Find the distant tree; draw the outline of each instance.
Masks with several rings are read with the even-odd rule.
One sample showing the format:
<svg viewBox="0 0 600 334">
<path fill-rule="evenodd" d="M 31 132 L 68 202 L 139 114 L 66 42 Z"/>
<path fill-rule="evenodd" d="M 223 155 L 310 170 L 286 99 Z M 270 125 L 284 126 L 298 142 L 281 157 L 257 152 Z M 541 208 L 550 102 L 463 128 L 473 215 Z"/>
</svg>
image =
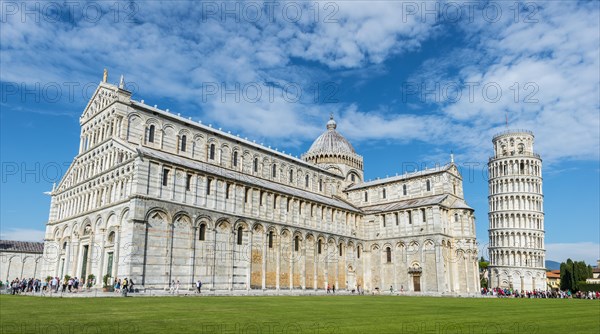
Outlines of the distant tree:
<svg viewBox="0 0 600 334">
<path fill-rule="evenodd" d="M 489 262 L 485 260 L 483 256 L 482 255 L 479 261 L 480 279 L 480 284 L 482 288 L 487 288 L 488 286 L 487 269 L 489 265 Z"/>
<path fill-rule="evenodd" d="M 488 268 L 489 264 L 489 261 L 485 260 L 483 256 L 482 255 L 479 261 L 479 265 L 480 271 L 484 271 Z"/>
<path fill-rule="evenodd" d="M 592 267 L 584 262 L 586 261 L 573 261 L 569 258 L 566 262 L 561 263 L 560 268 L 561 290 L 569 290 L 575 292 L 579 290 L 579 283 L 586 280 L 588 278 L 592 277 Z"/>
</svg>

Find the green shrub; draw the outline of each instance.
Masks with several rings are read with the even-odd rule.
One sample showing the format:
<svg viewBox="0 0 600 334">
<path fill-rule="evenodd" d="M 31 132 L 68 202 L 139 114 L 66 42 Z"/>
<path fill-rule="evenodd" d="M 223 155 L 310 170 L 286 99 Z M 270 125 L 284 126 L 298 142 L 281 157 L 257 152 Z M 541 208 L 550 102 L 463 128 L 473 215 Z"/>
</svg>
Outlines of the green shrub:
<svg viewBox="0 0 600 334">
<path fill-rule="evenodd" d="M 587 283 L 584 281 L 578 283 L 579 290 L 584 292 L 593 291 L 593 292 L 600 291 L 600 284 L 597 284 Z"/>
</svg>

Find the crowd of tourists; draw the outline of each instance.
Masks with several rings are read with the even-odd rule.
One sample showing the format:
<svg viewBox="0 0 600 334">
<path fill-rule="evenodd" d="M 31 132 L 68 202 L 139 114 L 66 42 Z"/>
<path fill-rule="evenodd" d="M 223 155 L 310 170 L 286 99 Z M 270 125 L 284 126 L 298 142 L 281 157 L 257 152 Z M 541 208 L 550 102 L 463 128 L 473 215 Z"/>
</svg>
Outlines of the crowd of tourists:
<svg viewBox="0 0 600 334">
<path fill-rule="evenodd" d="M 127 292 L 131 292 L 130 293 L 135 291 L 134 286 L 135 285 L 132 279 L 128 279 L 126 276 L 124 279 L 120 279 L 116 278 L 115 279 L 113 287 L 115 293 L 118 294 L 120 293 L 126 295 Z"/>
<path fill-rule="evenodd" d="M 495 288 L 491 289 L 485 288 L 481 288 L 481 294 L 485 296 L 505 297 L 520 298 L 566 298 L 589 299 L 600 299 L 600 291 L 588 291 L 590 292 L 578 291 L 574 293 L 568 290 L 563 291 L 559 290 L 553 290 L 549 291 L 539 290 L 528 291 L 520 290 L 522 291 L 505 288 Z"/>
<path fill-rule="evenodd" d="M 75 293 L 81 291 L 83 286 L 83 281 L 76 277 L 70 278 L 66 278 L 62 280 L 57 277 L 50 277 L 45 281 L 35 278 L 16 278 L 11 281 L 6 280 L 4 283 L 0 282 L 0 285 L 5 292 L 14 295 L 28 293 L 60 293 L 58 292 L 67 293 Z"/>
</svg>

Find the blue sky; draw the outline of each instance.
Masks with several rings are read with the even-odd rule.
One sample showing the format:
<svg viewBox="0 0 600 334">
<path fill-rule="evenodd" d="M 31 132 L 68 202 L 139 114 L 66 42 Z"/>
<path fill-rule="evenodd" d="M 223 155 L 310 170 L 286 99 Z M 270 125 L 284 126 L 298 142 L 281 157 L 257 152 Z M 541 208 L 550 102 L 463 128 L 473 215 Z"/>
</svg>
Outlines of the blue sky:
<svg viewBox="0 0 600 334">
<path fill-rule="evenodd" d="M 486 163 L 492 152 L 491 137 L 506 127 L 532 129 L 536 135 L 535 149 L 543 156 L 547 259 L 561 261 L 569 257 L 593 262 L 600 257 L 599 239 L 600 109 L 600 12 L 598 2 L 577 1 L 511 2 L 402 2 L 398 1 L 264 2 L 126 2 L 2 2 L 0 16 L 1 159 L 2 163 L 0 234 L 3 239 L 41 240 L 49 209 L 49 197 L 44 195 L 63 174 L 77 152 L 79 141 L 78 119 L 106 67 L 110 82 L 117 82 L 122 73 L 135 99 L 224 129 L 296 155 L 302 154 L 322 131 L 330 112 L 335 115 L 339 129 L 364 157 L 367 180 L 446 163 L 453 151 L 463 174 L 466 201 L 476 209 L 478 242 L 484 247 L 487 242 L 487 195 Z"/>
</svg>

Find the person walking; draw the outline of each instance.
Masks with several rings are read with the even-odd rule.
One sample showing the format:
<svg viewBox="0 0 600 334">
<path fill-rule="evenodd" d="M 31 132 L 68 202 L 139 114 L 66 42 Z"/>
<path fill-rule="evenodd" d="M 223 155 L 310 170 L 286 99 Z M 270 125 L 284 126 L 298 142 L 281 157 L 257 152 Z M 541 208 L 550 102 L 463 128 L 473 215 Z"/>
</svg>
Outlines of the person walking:
<svg viewBox="0 0 600 334">
<path fill-rule="evenodd" d="M 202 283 L 201 280 L 198 280 L 196 283 L 197 293 L 200 294 L 201 292 Z"/>
<path fill-rule="evenodd" d="M 121 292 L 122 290 L 122 295 L 125 297 L 127 297 L 128 287 L 128 282 L 129 284 L 127 277 L 125 277 L 122 282 L 122 287 Z"/>
</svg>

